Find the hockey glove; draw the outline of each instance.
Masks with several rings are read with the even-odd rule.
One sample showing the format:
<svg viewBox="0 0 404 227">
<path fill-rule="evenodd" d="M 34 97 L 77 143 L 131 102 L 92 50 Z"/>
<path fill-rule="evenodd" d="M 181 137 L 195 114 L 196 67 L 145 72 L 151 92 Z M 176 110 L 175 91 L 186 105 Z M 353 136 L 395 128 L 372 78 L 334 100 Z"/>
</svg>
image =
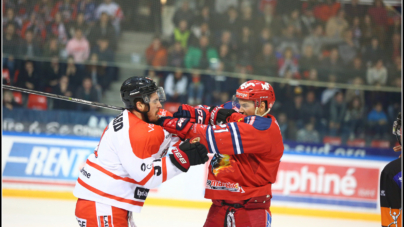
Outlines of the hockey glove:
<svg viewBox="0 0 404 227">
<path fill-rule="evenodd" d="M 157 124 L 161 126 L 167 131 L 170 133 L 175 134 L 182 140 L 184 140 L 188 131 L 189 131 L 193 124 L 191 123 L 189 118 L 181 118 L 165 117 L 161 117 L 157 122 Z"/>
<path fill-rule="evenodd" d="M 190 118 L 190 119 L 192 123 L 203 124 L 209 124 L 209 113 L 207 109 L 201 108 L 197 108 L 184 104 L 182 104 L 178 109 L 178 111 L 172 115 L 174 116 L 172 117 L 181 118 Z"/>
<path fill-rule="evenodd" d="M 231 109 L 225 109 L 222 107 L 211 107 L 210 110 L 210 124 L 213 125 L 222 124 L 227 123 L 227 118 L 230 117 L 231 114 L 236 112 L 235 110 Z"/>
<path fill-rule="evenodd" d="M 209 160 L 208 153 L 206 147 L 198 142 L 191 144 L 189 140 L 186 140 L 186 141 L 172 150 L 172 154 L 169 155 L 172 163 L 183 172 L 187 172 L 190 166 L 199 165 L 199 164 L 203 164 Z"/>
</svg>

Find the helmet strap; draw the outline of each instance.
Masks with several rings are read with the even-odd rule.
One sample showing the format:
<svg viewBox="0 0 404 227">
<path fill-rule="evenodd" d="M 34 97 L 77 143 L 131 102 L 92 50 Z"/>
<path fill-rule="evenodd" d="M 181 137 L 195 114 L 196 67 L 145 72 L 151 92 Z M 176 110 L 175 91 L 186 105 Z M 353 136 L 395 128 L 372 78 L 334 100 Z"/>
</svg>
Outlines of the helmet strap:
<svg viewBox="0 0 404 227">
<path fill-rule="evenodd" d="M 265 116 L 270 112 L 271 108 L 268 108 L 268 109 L 264 114 L 260 115 L 258 113 L 259 107 L 256 107 L 255 111 L 255 115 L 257 115 L 263 117 Z"/>
</svg>

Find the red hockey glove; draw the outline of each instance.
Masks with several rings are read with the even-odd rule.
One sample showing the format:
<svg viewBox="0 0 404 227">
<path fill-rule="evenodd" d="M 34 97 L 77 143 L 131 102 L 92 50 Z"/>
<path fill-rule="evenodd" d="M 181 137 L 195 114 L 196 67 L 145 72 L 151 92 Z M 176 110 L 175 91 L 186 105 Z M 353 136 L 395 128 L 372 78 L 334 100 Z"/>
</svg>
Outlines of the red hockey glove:
<svg viewBox="0 0 404 227">
<path fill-rule="evenodd" d="M 227 119 L 232 113 L 236 113 L 236 111 L 232 109 L 225 109 L 222 107 L 216 107 L 212 106 L 210 109 L 210 124 L 212 125 L 223 124 L 229 121 Z"/>
<path fill-rule="evenodd" d="M 183 172 L 187 172 L 190 167 L 196 165 L 203 164 L 209 160 L 208 153 L 206 147 L 198 142 L 191 144 L 188 139 L 186 141 L 172 150 L 172 154 L 169 155 L 172 163 Z"/>
<path fill-rule="evenodd" d="M 207 109 L 201 108 L 197 108 L 184 104 L 182 104 L 178 109 L 178 111 L 172 115 L 174 116 L 172 117 L 181 118 L 190 118 L 190 119 L 192 123 L 203 124 L 209 124 L 209 112 Z"/>
<path fill-rule="evenodd" d="M 189 118 L 179 118 L 165 117 L 161 117 L 157 122 L 157 124 L 163 127 L 164 129 L 170 133 L 176 134 L 181 140 L 184 140 L 188 131 L 189 131 L 193 124 L 191 123 Z"/>
</svg>

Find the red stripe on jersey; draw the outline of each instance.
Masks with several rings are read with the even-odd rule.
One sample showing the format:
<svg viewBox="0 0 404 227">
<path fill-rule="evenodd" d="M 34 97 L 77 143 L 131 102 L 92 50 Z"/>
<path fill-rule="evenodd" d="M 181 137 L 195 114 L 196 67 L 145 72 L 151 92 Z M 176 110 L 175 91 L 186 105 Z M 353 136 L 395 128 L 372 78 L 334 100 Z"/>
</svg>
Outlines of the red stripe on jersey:
<svg viewBox="0 0 404 227">
<path fill-rule="evenodd" d="M 153 175 L 154 173 L 154 169 L 152 169 L 149 173 L 142 181 L 138 182 L 134 180 L 131 178 L 125 177 L 121 177 L 111 172 L 96 164 L 88 160 L 86 162 L 88 165 L 113 178 L 113 179 L 120 180 L 130 183 L 142 185 L 145 185 Z"/>
<path fill-rule="evenodd" d="M 101 227 L 105 227 L 104 222 L 104 217 L 103 216 L 99 216 L 99 226 Z"/>
<path fill-rule="evenodd" d="M 167 179 L 167 172 L 166 161 L 166 157 L 162 158 L 162 165 L 163 177 L 162 182 L 165 182 Z"/>
<path fill-rule="evenodd" d="M 106 193 L 95 188 L 87 184 L 79 178 L 78 179 L 78 183 L 87 189 L 98 195 L 111 199 L 121 202 L 126 203 L 137 206 L 143 206 L 144 203 L 123 198 Z"/>
</svg>

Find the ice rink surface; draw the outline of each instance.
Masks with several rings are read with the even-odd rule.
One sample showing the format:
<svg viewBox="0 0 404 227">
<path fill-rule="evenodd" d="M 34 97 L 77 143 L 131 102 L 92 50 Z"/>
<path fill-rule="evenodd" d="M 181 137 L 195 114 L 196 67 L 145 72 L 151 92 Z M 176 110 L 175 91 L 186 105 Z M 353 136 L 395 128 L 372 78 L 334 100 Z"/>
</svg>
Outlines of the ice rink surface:
<svg viewBox="0 0 404 227">
<path fill-rule="evenodd" d="M 71 200 L 56 200 L 8 197 L 2 197 L 2 226 L 9 227 L 73 227 L 78 225 L 74 215 L 75 205 L 75 201 Z M 160 227 L 164 226 L 175 227 L 199 227 L 203 226 L 208 210 L 202 209 L 188 209 L 154 206 L 145 206 L 140 214 L 134 214 L 134 221 L 138 227 Z M 283 215 L 274 213 L 272 220 L 272 227 L 284 226 L 315 227 L 325 226 L 330 227 L 380 227 L 380 222 L 371 222 L 341 219 L 320 218 L 304 216 Z"/>
</svg>

